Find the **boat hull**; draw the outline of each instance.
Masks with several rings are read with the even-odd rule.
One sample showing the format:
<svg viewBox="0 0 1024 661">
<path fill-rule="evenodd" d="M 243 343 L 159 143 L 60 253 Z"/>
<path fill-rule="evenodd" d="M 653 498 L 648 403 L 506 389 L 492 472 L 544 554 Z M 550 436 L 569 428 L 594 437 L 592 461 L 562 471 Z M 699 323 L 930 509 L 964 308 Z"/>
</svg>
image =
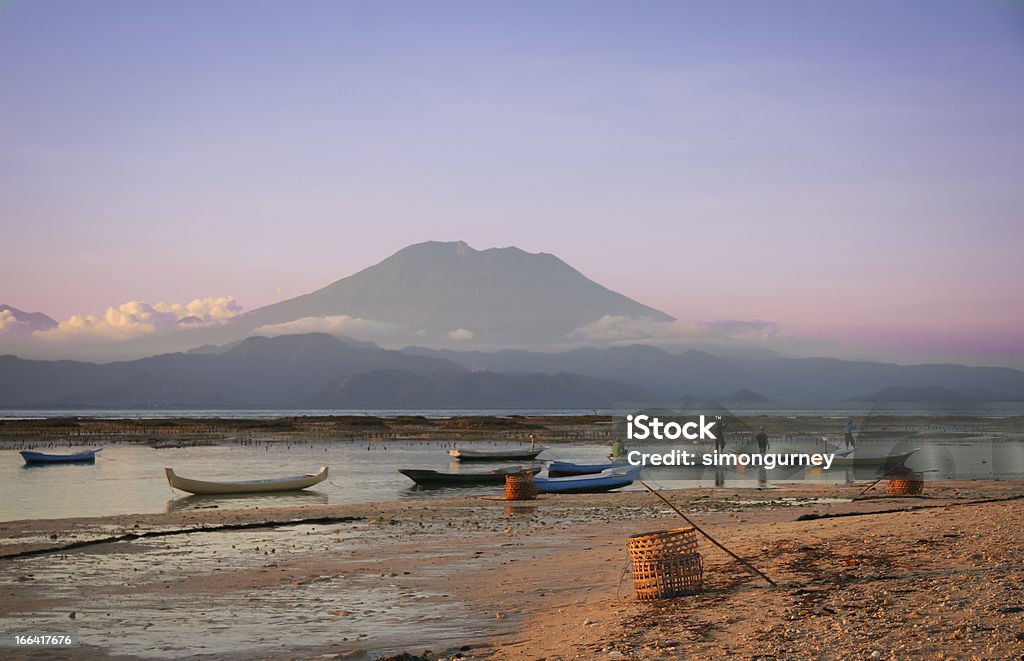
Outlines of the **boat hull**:
<svg viewBox="0 0 1024 661">
<path fill-rule="evenodd" d="M 434 470 L 416 469 L 399 469 L 399 472 L 413 480 L 417 485 L 428 488 L 474 486 L 493 486 L 504 485 L 507 475 L 528 471 L 534 474 L 540 472 L 540 467 L 533 467 L 525 469 L 520 467 L 502 469 L 485 473 L 447 473 Z"/>
<path fill-rule="evenodd" d="M 498 450 L 448 450 L 449 455 L 461 461 L 503 461 L 530 460 L 534 459 L 547 448 L 544 447 L 537 448 Z"/>
<path fill-rule="evenodd" d="M 627 465 L 622 463 L 582 464 L 577 464 L 569 462 L 557 461 L 553 461 L 548 465 L 547 474 L 551 478 L 583 475 L 600 473 L 606 470 L 618 467 L 624 467 Z"/>
<path fill-rule="evenodd" d="M 912 455 L 919 450 L 915 450 L 909 452 L 885 456 L 878 456 L 858 457 L 851 454 L 843 456 L 838 454 L 833 459 L 831 468 L 869 467 L 890 468 L 894 468 L 903 465 Z"/>
<path fill-rule="evenodd" d="M 320 483 L 328 478 L 328 467 L 322 467 L 318 473 L 287 477 L 233 482 L 215 482 L 191 479 L 176 475 L 172 469 L 165 467 L 165 474 L 171 487 L 186 492 L 199 495 L 222 494 L 246 494 L 284 492 L 304 489 Z"/>
<path fill-rule="evenodd" d="M 26 464 L 34 465 L 66 463 L 94 463 L 96 455 L 102 448 L 78 453 L 60 455 L 30 451 L 19 451 Z"/>
<path fill-rule="evenodd" d="M 539 493 L 597 493 L 609 491 L 631 485 L 639 477 L 640 467 L 627 467 L 608 469 L 597 474 L 551 478 L 533 478 Z"/>
</svg>

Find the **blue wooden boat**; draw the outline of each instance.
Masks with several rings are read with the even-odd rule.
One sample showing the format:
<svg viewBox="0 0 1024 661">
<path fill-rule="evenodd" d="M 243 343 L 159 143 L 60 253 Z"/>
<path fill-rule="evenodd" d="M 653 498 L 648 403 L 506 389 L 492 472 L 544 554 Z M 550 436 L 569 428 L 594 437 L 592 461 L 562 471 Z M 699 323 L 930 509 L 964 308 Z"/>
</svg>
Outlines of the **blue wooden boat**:
<svg viewBox="0 0 1024 661">
<path fill-rule="evenodd" d="M 99 448 L 72 454 L 55 454 L 32 451 L 19 451 L 27 465 L 43 464 L 64 463 L 94 463 L 96 454 L 103 448 Z"/>
<path fill-rule="evenodd" d="M 552 461 L 548 466 L 547 475 L 552 478 L 600 473 L 611 468 L 624 467 L 628 465 L 624 462 L 592 464 L 576 464 L 571 462 L 559 461 Z"/>
<path fill-rule="evenodd" d="M 539 493 L 595 493 L 608 491 L 630 485 L 639 477 L 641 466 L 626 466 L 609 468 L 599 473 L 583 475 L 560 477 L 535 477 L 534 481 Z"/>
</svg>

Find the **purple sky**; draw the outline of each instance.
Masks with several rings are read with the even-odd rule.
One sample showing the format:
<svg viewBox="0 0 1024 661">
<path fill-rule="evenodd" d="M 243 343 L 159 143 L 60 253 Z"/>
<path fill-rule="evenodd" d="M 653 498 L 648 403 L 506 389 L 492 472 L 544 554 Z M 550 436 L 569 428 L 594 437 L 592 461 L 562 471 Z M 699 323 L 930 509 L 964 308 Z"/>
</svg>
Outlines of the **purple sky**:
<svg viewBox="0 0 1024 661">
<path fill-rule="evenodd" d="M 1024 5 L 1019 2 L 505 2 L 63 2 L 14 0 L 0 5 L 0 213 L 4 250 L 0 266 L 0 302 L 62 319 L 134 300 L 183 303 L 198 297 L 234 296 L 246 310 L 323 286 L 417 241 L 464 239 L 476 248 L 507 245 L 554 253 L 602 284 L 686 320 L 762 320 L 776 322 L 783 333 L 862 356 L 1024 365 Z"/>
</svg>

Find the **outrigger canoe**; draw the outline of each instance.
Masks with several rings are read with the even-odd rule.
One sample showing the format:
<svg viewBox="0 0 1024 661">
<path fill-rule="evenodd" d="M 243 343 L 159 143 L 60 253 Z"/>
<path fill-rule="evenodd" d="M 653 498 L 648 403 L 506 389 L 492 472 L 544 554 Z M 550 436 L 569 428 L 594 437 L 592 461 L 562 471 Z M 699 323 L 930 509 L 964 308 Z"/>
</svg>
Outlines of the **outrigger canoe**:
<svg viewBox="0 0 1024 661">
<path fill-rule="evenodd" d="M 318 473 L 287 477 L 228 482 L 216 482 L 197 480 L 183 477 L 175 474 L 171 468 L 165 468 L 166 477 L 171 487 L 194 494 L 239 494 L 280 492 L 300 490 L 313 486 L 327 479 L 328 475 L 328 467 L 324 466 Z"/>
<path fill-rule="evenodd" d="M 832 463 L 832 468 L 843 467 L 843 468 L 858 467 L 880 467 L 890 469 L 903 465 L 919 449 L 915 449 L 908 452 L 883 456 L 876 455 L 872 456 L 858 455 L 856 451 L 852 451 L 836 453 Z"/>
<path fill-rule="evenodd" d="M 549 478 L 535 477 L 534 481 L 539 493 L 595 493 L 608 491 L 627 486 L 633 483 L 639 475 L 641 467 L 626 466 L 606 469 L 600 473 L 594 474 Z"/>
<path fill-rule="evenodd" d="M 521 460 L 531 460 L 535 458 L 542 452 L 548 448 L 541 446 L 532 448 L 513 448 L 489 450 L 462 450 L 456 449 L 448 451 L 449 455 L 461 461 L 498 461 Z"/>
<path fill-rule="evenodd" d="M 541 470 L 540 466 L 527 468 L 516 466 L 495 469 L 489 472 L 461 473 L 440 472 L 435 470 L 417 469 L 399 469 L 399 472 L 413 480 L 416 484 L 422 487 L 449 487 L 503 485 L 505 481 L 506 475 L 520 473 L 528 471 L 535 475 Z"/>
<path fill-rule="evenodd" d="M 90 450 L 72 454 L 55 454 L 30 451 L 19 451 L 26 464 L 80 463 L 94 463 L 96 454 L 102 450 L 101 448 Z"/>
<path fill-rule="evenodd" d="M 627 466 L 628 465 L 624 462 L 593 464 L 578 464 L 562 461 L 552 461 L 548 466 L 547 471 L 547 475 L 552 478 L 600 473 L 606 470 L 614 468 Z"/>
</svg>

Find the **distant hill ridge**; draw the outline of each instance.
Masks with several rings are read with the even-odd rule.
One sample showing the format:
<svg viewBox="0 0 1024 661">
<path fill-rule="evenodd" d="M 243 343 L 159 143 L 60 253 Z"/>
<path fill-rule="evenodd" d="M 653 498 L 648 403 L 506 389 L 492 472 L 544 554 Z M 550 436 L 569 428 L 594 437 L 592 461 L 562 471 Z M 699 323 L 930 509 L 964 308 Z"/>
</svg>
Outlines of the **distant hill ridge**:
<svg viewBox="0 0 1024 661">
<path fill-rule="evenodd" d="M 769 402 L 910 401 L 1024 401 L 1024 372 L 1003 368 L 926 365 L 907 366 L 822 359 L 727 359 L 692 350 L 677 355 L 651 346 L 586 349 L 557 353 L 510 351 L 488 353 L 436 351 L 413 347 L 405 351 L 386 350 L 366 342 L 347 342 L 323 333 L 271 337 L 252 337 L 222 346 L 209 346 L 192 353 L 163 354 L 143 359 L 103 364 L 69 361 L 40 361 L 0 355 L 0 407 L 202 408 L 243 407 L 303 408 L 313 406 L 332 408 L 603 408 L 615 403 L 702 401 L 745 404 Z"/>
<path fill-rule="evenodd" d="M 412 346 L 402 351 L 416 355 L 450 360 L 466 368 L 500 372 L 517 370 L 549 373 L 567 372 L 630 383 L 648 388 L 667 401 L 686 399 L 748 403 L 771 401 L 782 402 L 841 402 L 857 396 L 857 401 L 884 401 L 871 393 L 900 384 L 908 388 L 942 387 L 955 389 L 966 396 L 960 401 L 1017 401 L 1024 396 L 1024 372 L 1009 368 L 967 366 L 943 364 L 904 365 L 823 358 L 726 358 L 691 349 L 677 354 L 647 344 L 603 349 L 590 348 L 559 352 L 535 352 L 512 350 L 491 352 L 436 350 Z M 928 393 L 905 392 L 902 396 L 921 396 Z"/>
<path fill-rule="evenodd" d="M 954 390 L 940 386 L 907 387 L 903 386 L 895 386 L 882 389 L 874 393 L 851 397 L 847 401 L 862 402 L 910 402 L 933 403 L 972 402 L 1011 402 L 1024 401 L 1024 397 L 1009 393 L 982 388 L 961 387 Z"/>
<path fill-rule="evenodd" d="M 418 408 L 531 407 L 535 408 L 606 407 L 621 399 L 647 399 L 653 395 L 642 387 L 575 375 L 471 373 L 448 360 L 410 355 L 373 346 L 348 344 L 324 333 L 270 337 L 253 337 L 222 350 L 210 347 L 206 352 L 165 354 L 139 360 L 100 364 L 71 361 L 35 361 L 0 355 L 0 407 L 94 408 L 195 408 L 250 407 L 293 408 L 323 407 L 388 408 L 403 407 Z"/>
</svg>

